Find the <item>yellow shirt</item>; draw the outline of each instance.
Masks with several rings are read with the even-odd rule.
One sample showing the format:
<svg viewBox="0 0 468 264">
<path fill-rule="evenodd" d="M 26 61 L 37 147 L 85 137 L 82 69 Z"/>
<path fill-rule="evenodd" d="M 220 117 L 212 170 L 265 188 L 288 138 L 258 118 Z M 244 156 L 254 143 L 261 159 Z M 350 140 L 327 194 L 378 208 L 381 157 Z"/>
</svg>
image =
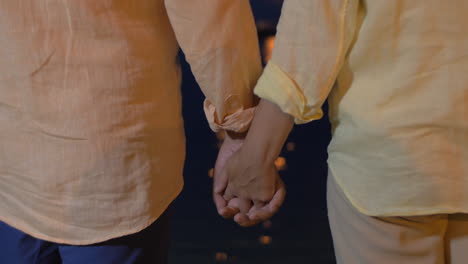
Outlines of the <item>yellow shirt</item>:
<svg viewBox="0 0 468 264">
<path fill-rule="evenodd" d="M 0 220 L 33 236 L 50 241 L 72 244 L 89 244 L 140 231 L 156 220 L 178 194 L 183 186 L 182 172 L 185 148 L 179 89 L 181 78 L 177 55 L 181 46 L 206 97 L 205 109 L 213 129 L 246 130 L 252 116 L 252 91 L 261 71 L 256 31 L 248 0 L 132 0 L 124 1 L 102 0 L 0 0 Z"/>
<path fill-rule="evenodd" d="M 442 213 L 468 213 L 468 0 L 410 0 L 329 0 L 325 1 L 285 0 L 276 43 L 272 58 L 255 89 L 256 94 L 279 105 L 283 111 L 294 116 L 297 123 L 305 123 L 322 117 L 321 106 L 328 96 L 333 135 L 329 150 L 329 165 L 337 181 L 355 207 L 365 214 L 380 216 L 419 215 Z"/>
</svg>

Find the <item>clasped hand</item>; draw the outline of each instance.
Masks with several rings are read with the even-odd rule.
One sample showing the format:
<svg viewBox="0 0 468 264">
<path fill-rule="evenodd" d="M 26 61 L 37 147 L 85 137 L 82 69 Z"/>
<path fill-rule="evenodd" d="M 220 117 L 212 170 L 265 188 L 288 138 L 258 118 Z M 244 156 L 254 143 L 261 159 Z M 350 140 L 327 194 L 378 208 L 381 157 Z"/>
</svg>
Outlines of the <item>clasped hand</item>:
<svg viewBox="0 0 468 264">
<path fill-rule="evenodd" d="M 215 203 L 219 214 L 228 219 L 232 218 L 240 225 L 246 227 L 254 225 L 270 218 L 278 211 L 284 200 L 286 193 L 285 187 L 274 164 L 274 161 L 262 160 L 258 157 L 252 157 L 253 152 L 249 150 L 251 146 L 244 144 L 244 139 L 233 139 L 227 136 L 220 150 L 215 168 L 213 194 Z"/>
<path fill-rule="evenodd" d="M 213 196 L 219 214 L 225 218 L 234 218 L 235 222 L 242 226 L 251 226 L 268 219 L 276 213 L 282 204 L 286 194 L 286 190 L 283 182 L 278 174 L 277 170 L 273 162 L 270 164 L 261 162 L 256 159 L 251 157 L 247 152 L 248 146 L 242 145 L 242 140 L 234 140 L 227 137 L 221 148 L 215 168 Z"/>
<path fill-rule="evenodd" d="M 284 184 L 279 175 L 274 163 L 280 152 L 294 124 L 294 118 L 288 114 L 284 113 L 277 105 L 262 99 L 257 107 L 250 129 L 246 137 L 235 138 L 226 133 L 226 138 L 220 150 L 215 167 L 213 193 L 214 200 L 219 214 L 226 218 L 233 218 L 240 226 L 251 226 L 268 219 L 275 214 L 284 202 L 286 192 Z"/>
</svg>

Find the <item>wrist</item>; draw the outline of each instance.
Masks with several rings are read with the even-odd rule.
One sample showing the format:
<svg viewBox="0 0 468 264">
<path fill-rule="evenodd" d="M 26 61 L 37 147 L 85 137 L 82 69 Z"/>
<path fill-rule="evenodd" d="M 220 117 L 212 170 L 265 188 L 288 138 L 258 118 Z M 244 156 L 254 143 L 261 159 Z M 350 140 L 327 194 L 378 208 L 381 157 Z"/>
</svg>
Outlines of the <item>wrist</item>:
<svg viewBox="0 0 468 264">
<path fill-rule="evenodd" d="M 245 139 L 247 135 L 247 131 L 241 133 L 225 130 L 225 138 L 228 138 L 233 140 L 244 139 Z"/>
<path fill-rule="evenodd" d="M 244 155 L 245 155 L 254 161 L 272 165 L 279 155 L 284 144 L 294 124 L 294 120 L 293 117 L 285 113 L 276 105 L 268 101 L 262 99 L 258 107 L 251 127 L 246 139 L 244 146 Z"/>
</svg>

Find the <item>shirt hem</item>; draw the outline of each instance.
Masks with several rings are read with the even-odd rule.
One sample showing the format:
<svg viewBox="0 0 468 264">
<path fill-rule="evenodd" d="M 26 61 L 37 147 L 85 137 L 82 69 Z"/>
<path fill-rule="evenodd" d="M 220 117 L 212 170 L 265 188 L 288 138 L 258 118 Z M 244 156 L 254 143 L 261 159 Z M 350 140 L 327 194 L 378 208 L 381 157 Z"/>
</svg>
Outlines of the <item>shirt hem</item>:
<svg viewBox="0 0 468 264">
<path fill-rule="evenodd" d="M 25 231 L 27 229 L 20 226 L 22 225 L 15 224 L 11 222 L 4 217 L 0 216 L 0 220 L 10 226 L 26 234 L 38 239 L 44 240 L 50 242 L 61 244 L 74 245 L 89 245 L 104 242 L 112 239 L 129 235 L 137 233 L 145 229 L 155 222 L 175 199 L 181 192 L 183 188 L 183 183 L 176 188 L 176 191 L 171 194 L 168 199 L 163 200 L 160 204 L 166 204 L 161 211 L 155 214 L 147 221 L 143 225 L 139 225 L 138 227 L 134 228 L 121 232 L 104 236 L 104 237 L 98 239 L 78 240 L 70 240 L 53 237 L 35 232 L 31 232 Z"/>
<path fill-rule="evenodd" d="M 377 212 L 367 209 L 357 201 L 347 192 L 339 178 L 334 171 L 333 167 L 329 162 L 328 166 L 331 172 L 331 176 L 335 181 L 337 185 L 342 192 L 353 207 L 360 213 L 368 216 L 377 217 L 387 217 L 410 216 L 421 216 L 443 214 L 455 214 L 459 213 L 468 214 L 468 210 L 449 208 L 437 207 L 422 209 L 408 209 L 392 210 Z"/>
</svg>

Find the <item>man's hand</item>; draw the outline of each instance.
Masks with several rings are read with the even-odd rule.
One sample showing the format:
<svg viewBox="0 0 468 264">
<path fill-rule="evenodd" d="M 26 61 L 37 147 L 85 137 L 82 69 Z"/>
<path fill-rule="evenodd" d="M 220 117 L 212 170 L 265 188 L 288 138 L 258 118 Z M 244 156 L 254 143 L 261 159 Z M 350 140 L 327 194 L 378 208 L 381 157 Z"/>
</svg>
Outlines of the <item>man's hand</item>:
<svg viewBox="0 0 468 264">
<path fill-rule="evenodd" d="M 257 161 L 247 153 L 243 153 L 249 148 L 240 148 L 242 149 L 235 153 L 227 163 L 220 177 L 224 179 L 228 178 L 228 184 L 223 196 L 225 201 L 232 201 L 233 205 L 237 205 L 239 209 L 234 218 L 237 223 L 242 226 L 251 226 L 270 218 L 278 211 L 284 200 L 286 193 L 285 187 L 281 179 L 273 162 L 266 164 Z"/>
<path fill-rule="evenodd" d="M 227 162 L 231 157 L 235 153 L 240 149 L 245 139 L 245 135 L 237 135 L 225 132 L 225 138 L 221 147 L 216 161 L 214 173 L 213 194 L 213 199 L 215 203 L 218 213 L 225 218 L 231 218 L 239 212 L 239 207 L 240 205 L 238 199 L 234 199 L 226 200 L 222 197 L 226 189 L 228 180 L 226 175 L 221 174 Z"/>
<path fill-rule="evenodd" d="M 286 191 L 284 185 L 279 176 L 274 163 L 279 154 L 286 139 L 293 126 L 293 118 L 287 114 L 283 113 L 277 106 L 272 103 L 262 99 L 257 108 L 253 122 L 245 141 L 240 144 L 234 146 L 229 141 L 225 149 L 221 150 L 217 171 L 215 168 L 215 178 L 214 195 L 219 214 L 229 219 L 234 215 L 234 221 L 243 226 L 250 226 L 269 218 L 277 211 L 284 201 Z M 230 158 L 226 163 L 226 157 Z"/>
</svg>

